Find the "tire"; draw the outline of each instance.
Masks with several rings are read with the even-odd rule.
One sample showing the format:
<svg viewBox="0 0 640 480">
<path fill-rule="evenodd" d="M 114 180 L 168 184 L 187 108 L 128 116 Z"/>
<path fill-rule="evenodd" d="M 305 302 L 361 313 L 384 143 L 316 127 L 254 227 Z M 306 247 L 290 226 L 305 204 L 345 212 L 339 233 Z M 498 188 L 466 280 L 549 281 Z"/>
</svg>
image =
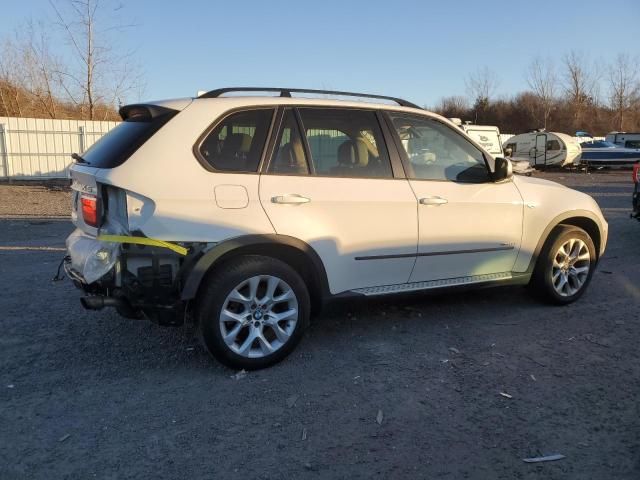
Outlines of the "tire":
<svg viewBox="0 0 640 480">
<path fill-rule="evenodd" d="M 569 225 L 559 225 L 552 231 L 544 245 L 537 260 L 530 286 L 535 296 L 548 303 L 559 305 L 564 305 L 574 302 L 583 295 L 591 279 L 597 263 L 597 253 L 593 241 L 586 231 L 578 227 Z"/>
<path fill-rule="evenodd" d="M 205 345 L 214 358 L 230 368 L 252 370 L 268 367 L 284 359 L 296 347 L 309 323 L 310 311 L 310 299 L 308 289 L 299 274 L 284 262 L 270 257 L 260 256 L 243 256 L 225 263 L 208 278 L 198 300 L 198 320 Z"/>
</svg>

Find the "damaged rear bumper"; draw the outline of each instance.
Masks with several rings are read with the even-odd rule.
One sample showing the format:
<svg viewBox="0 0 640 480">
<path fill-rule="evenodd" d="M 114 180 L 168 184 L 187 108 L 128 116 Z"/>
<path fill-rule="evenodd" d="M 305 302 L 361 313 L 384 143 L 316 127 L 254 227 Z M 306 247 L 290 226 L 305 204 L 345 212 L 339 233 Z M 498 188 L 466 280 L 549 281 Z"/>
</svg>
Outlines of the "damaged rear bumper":
<svg viewBox="0 0 640 480">
<path fill-rule="evenodd" d="M 185 304 L 180 299 L 182 270 L 185 258 L 184 252 L 164 246 L 154 246 L 166 242 L 140 240 L 128 242 L 126 237 L 106 237 L 108 241 L 88 235 L 77 229 L 67 239 L 67 255 L 64 262 L 64 270 L 73 283 L 87 295 L 80 300 L 84 308 L 97 310 L 107 307 L 115 307 L 120 314 L 129 318 L 141 318 L 145 316 L 159 324 L 168 325 L 179 325 L 184 322 Z"/>
</svg>

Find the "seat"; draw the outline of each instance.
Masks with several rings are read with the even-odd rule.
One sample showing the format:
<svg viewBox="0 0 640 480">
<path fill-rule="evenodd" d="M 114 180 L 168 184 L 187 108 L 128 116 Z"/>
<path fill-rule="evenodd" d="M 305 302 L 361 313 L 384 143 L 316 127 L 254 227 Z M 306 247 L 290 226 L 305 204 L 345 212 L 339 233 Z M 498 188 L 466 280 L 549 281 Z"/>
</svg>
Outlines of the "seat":
<svg viewBox="0 0 640 480">
<path fill-rule="evenodd" d="M 274 173 L 291 174 L 308 174 L 308 167 L 305 158 L 304 149 L 300 139 L 297 135 L 293 135 L 290 142 L 280 147 L 274 161 L 271 169 Z"/>
<path fill-rule="evenodd" d="M 223 170 L 242 170 L 245 168 L 246 158 L 251 146 L 252 138 L 250 135 L 241 133 L 235 133 L 227 136 L 222 145 L 221 151 L 218 156 L 217 167 Z"/>
<path fill-rule="evenodd" d="M 369 152 L 365 141 L 359 137 L 355 139 L 350 139 L 345 141 L 338 147 L 337 156 L 338 166 L 331 168 L 331 174 L 337 176 L 359 176 L 356 172 L 361 168 L 367 168 L 369 161 Z"/>
</svg>

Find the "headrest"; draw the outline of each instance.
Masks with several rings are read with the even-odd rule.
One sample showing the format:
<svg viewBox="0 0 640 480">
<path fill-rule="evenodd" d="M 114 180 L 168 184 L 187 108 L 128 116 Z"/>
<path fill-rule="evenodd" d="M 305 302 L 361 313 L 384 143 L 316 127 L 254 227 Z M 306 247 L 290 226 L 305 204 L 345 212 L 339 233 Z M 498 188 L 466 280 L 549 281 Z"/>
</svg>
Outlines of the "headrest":
<svg viewBox="0 0 640 480">
<path fill-rule="evenodd" d="M 345 166 L 367 166 L 369 157 L 368 154 L 368 150 L 366 144 L 363 139 L 357 139 L 353 140 L 347 140 L 340 145 L 338 149 L 338 164 Z"/>
<path fill-rule="evenodd" d="M 224 141 L 223 150 L 229 152 L 229 151 L 238 152 L 248 152 L 250 148 L 251 144 L 252 137 L 250 135 L 241 133 L 230 134 Z"/>
<path fill-rule="evenodd" d="M 294 138 L 291 142 L 281 147 L 278 152 L 275 167 L 277 171 L 281 171 L 298 172 L 302 173 L 307 171 L 307 167 L 305 159 L 304 148 L 299 139 Z"/>
</svg>

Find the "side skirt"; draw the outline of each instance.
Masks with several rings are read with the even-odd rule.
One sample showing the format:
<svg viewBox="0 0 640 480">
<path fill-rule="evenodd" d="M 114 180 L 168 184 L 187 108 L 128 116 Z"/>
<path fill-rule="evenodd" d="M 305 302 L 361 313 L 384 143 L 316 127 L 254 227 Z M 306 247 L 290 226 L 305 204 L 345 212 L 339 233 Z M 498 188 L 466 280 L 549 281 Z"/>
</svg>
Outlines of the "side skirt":
<svg viewBox="0 0 640 480">
<path fill-rule="evenodd" d="M 530 274 L 521 274 L 509 272 L 504 272 L 500 273 L 477 275 L 436 280 L 381 286 L 361 288 L 352 290 L 349 292 L 356 295 L 373 296 L 411 292 L 440 289 L 445 290 L 450 288 L 463 287 L 467 286 L 472 287 L 484 287 L 506 285 L 523 285 L 527 284 L 530 278 Z"/>
</svg>

